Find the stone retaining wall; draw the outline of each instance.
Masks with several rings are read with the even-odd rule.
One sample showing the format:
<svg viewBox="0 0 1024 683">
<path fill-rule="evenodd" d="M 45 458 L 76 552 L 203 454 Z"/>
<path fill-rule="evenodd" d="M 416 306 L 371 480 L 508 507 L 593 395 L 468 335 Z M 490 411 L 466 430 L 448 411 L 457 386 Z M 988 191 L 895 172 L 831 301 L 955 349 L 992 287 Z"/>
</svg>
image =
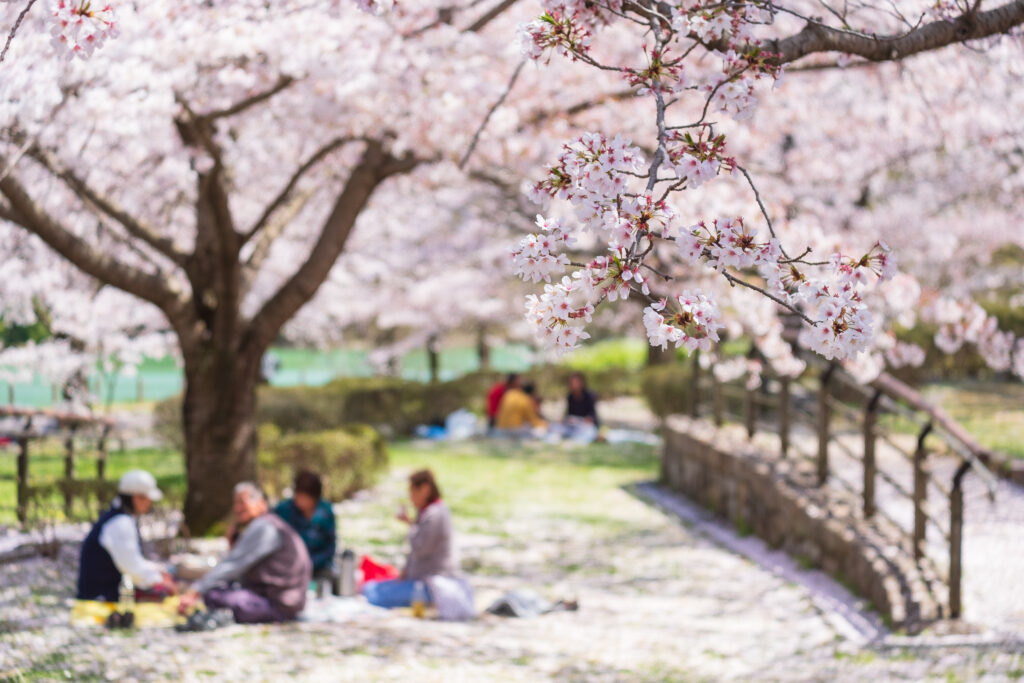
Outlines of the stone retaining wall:
<svg viewBox="0 0 1024 683">
<path fill-rule="evenodd" d="M 947 590 L 932 567 L 915 564 L 903 533 L 883 519 L 866 521 L 854 513 L 858 501 L 851 495 L 830 487 L 816 487 L 813 462 L 784 459 L 765 442 L 750 441 L 739 427 L 717 428 L 707 421 L 674 416 L 667 419 L 661 477 L 663 484 L 710 508 L 720 516 L 732 521 L 741 532 L 750 532 L 808 564 L 820 568 L 863 597 L 895 627 L 914 632 L 942 616 Z"/>
</svg>

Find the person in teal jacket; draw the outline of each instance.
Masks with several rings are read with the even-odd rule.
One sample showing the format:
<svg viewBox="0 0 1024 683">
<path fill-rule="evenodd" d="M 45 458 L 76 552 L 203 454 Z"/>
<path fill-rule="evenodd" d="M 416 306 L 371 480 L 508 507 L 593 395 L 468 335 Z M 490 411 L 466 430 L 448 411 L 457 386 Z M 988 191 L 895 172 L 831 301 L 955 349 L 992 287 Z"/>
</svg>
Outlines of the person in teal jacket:
<svg viewBox="0 0 1024 683">
<path fill-rule="evenodd" d="M 296 474 L 293 486 L 293 497 L 282 501 L 275 507 L 275 513 L 292 527 L 304 541 L 313 563 L 314 578 L 333 578 L 335 573 L 334 560 L 336 548 L 336 526 L 334 513 L 331 504 L 322 498 L 323 488 L 321 478 L 313 472 L 302 470 Z"/>
</svg>

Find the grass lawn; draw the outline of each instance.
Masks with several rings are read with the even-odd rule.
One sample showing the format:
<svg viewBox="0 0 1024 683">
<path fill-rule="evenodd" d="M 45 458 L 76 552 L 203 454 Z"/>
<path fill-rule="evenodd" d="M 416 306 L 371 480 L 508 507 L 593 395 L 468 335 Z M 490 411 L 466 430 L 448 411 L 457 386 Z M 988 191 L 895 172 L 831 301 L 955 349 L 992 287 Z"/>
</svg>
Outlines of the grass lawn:
<svg viewBox="0 0 1024 683">
<path fill-rule="evenodd" d="M 184 500 L 185 486 L 184 464 L 180 452 L 170 449 L 144 448 L 108 453 L 105 478 L 114 482 L 126 471 L 132 469 L 145 469 L 154 475 L 165 494 L 165 501 L 160 504 L 180 506 Z M 35 440 L 30 445 L 29 468 L 29 481 L 32 486 L 44 485 L 62 479 L 64 474 L 64 453 L 62 443 L 56 439 Z M 12 448 L 0 448 L 0 524 L 9 524 L 15 522 L 16 487 L 13 478 L 16 472 L 16 450 Z M 79 443 L 75 464 L 75 479 L 89 479 L 96 477 L 96 454 L 93 443 Z M 55 491 L 36 503 L 40 508 L 36 514 L 63 521 L 63 498 Z M 72 515 L 76 518 L 88 519 L 95 516 L 93 510 L 78 505 Z"/>
<path fill-rule="evenodd" d="M 390 467 L 393 472 L 408 473 L 427 466 L 434 471 L 445 499 L 464 532 L 492 535 L 508 520 L 540 519 L 581 522 L 610 535 L 621 530 L 621 517 L 613 507 L 621 485 L 655 478 L 658 470 L 658 456 L 654 446 L 628 444 L 563 447 L 559 445 L 537 444 L 512 445 L 507 442 L 475 441 L 450 444 L 442 442 L 400 441 L 389 446 Z M 341 518 L 345 541 L 354 547 L 399 549 L 406 530 L 398 521 L 365 523 L 362 519 L 393 520 L 399 504 L 409 504 L 404 486 L 390 485 L 381 489 L 381 495 L 368 505 L 360 503 L 359 520 Z"/>
<path fill-rule="evenodd" d="M 1013 382 L 981 381 L 931 383 L 922 388 L 925 397 L 944 408 L 952 417 L 958 421 L 985 447 L 1004 452 L 1013 457 L 1024 458 L 1024 384 Z"/>
<path fill-rule="evenodd" d="M 573 446 L 538 444 L 512 445 L 506 442 L 479 441 L 450 444 L 439 442 L 399 441 L 389 446 L 390 467 L 407 470 L 430 466 L 443 486 L 451 492 L 446 498 L 457 515 L 481 519 L 508 516 L 526 507 L 539 512 L 601 517 L 604 505 L 598 492 L 611 490 L 624 483 L 653 478 L 657 472 L 658 457 L 653 447 L 637 444 Z M 166 496 L 161 505 L 180 506 L 184 498 L 185 480 L 182 458 L 178 452 L 170 449 L 138 449 L 111 453 L 108 457 L 106 479 L 115 480 L 128 469 L 145 469 L 153 473 Z M 59 480 L 63 475 L 63 452 L 57 440 L 34 442 L 30 457 L 30 480 L 34 485 Z M 0 524 L 15 522 L 15 486 L 13 481 L 1 479 L 15 474 L 15 450 L 0 450 Z M 95 452 L 84 449 L 76 462 L 76 478 L 95 478 Z M 52 516 L 62 519 L 62 499 L 55 493 L 43 501 Z"/>
</svg>

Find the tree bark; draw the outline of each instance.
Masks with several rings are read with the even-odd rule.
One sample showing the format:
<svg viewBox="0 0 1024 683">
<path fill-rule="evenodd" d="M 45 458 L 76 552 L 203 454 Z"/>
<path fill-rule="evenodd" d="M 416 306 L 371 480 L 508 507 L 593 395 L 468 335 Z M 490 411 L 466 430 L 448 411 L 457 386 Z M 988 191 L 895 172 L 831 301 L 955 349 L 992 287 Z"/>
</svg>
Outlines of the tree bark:
<svg viewBox="0 0 1024 683">
<path fill-rule="evenodd" d="M 241 481 L 256 481 L 256 390 L 261 359 L 255 354 L 227 357 L 209 345 L 185 355 L 186 387 L 183 408 L 186 470 L 188 486 L 184 509 L 186 524 L 191 535 L 202 534 L 229 514 L 232 502 L 231 489 Z"/>
</svg>

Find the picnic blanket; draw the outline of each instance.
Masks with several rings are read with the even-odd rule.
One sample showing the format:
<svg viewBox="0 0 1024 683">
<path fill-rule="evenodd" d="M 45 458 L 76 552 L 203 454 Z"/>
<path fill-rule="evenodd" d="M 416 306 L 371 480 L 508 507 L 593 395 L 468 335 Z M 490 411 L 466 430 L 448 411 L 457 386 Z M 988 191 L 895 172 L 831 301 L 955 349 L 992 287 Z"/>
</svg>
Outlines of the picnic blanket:
<svg viewBox="0 0 1024 683">
<path fill-rule="evenodd" d="M 177 612 L 179 601 L 179 596 L 171 596 L 166 598 L 161 602 L 137 602 L 135 608 L 135 626 L 141 628 L 171 628 L 182 619 Z M 70 619 L 71 625 L 77 627 L 100 626 L 104 625 L 108 617 L 117 608 L 117 603 L 85 600 L 75 600 L 70 613 Z"/>
</svg>

